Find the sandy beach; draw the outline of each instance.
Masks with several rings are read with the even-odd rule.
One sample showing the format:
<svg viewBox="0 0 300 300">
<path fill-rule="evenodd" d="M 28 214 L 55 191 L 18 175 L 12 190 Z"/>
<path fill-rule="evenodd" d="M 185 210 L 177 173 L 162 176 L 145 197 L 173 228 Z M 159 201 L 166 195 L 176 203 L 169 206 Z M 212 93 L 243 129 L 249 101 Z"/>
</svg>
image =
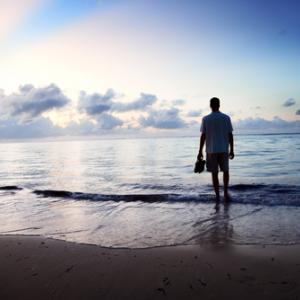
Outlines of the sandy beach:
<svg viewBox="0 0 300 300">
<path fill-rule="evenodd" d="M 36 236 L 0 236 L 0 299 L 180 299 L 226 299 L 230 297 L 234 299 L 300 299 L 300 246 L 202 246 L 180 246 L 145 249 L 110 249 L 92 245 L 79 244 L 67 242 Z"/>
</svg>

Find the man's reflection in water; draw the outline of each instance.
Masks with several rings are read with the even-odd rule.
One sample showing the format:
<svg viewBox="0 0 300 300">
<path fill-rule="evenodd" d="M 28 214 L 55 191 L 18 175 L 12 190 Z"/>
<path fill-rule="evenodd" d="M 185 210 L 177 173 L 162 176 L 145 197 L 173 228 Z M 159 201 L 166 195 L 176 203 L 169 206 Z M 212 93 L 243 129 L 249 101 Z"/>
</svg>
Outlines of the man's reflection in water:
<svg viewBox="0 0 300 300">
<path fill-rule="evenodd" d="M 220 205 L 218 202 L 215 206 L 215 214 L 213 218 L 211 223 L 211 227 L 208 233 L 210 233 L 207 237 L 207 242 L 209 242 L 213 245 L 217 245 L 228 246 L 231 244 L 233 235 L 233 226 L 230 222 L 230 203 L 225 203 L 224 205 Z"/>
<path fill-rule="evenodd" d="M 199 234 L 196 239 L 197 239 L 197 243 L 201 245 L 206 244 L 206 245 L 228 247 L 232 242 L 233 232 L 234 234 L 233 226 L 230 222 L 230 203 L 222 204 L 216 203 L 213 211 L 211 215 L 211 218 L 198 222 L 194 226 L 199 228 Z"/>
</svg>

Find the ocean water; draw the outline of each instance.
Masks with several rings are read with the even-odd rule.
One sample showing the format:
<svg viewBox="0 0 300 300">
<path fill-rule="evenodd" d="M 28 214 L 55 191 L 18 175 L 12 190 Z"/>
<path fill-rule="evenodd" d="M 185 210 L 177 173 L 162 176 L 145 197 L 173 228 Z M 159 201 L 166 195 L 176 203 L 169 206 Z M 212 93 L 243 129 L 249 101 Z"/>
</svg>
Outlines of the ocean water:
<svg viewBox="0 0 300 300">
<path fill-rule="evenodd" d="M 230 193 L 233 199 L 229 205 L 215 204 L 209 172 L 194 174 L 193 169 L 199 145 L 199 137 L 176 138 L 88 140 L 80 141 L 36 141 L 0 144 L 0 234 L 39 234 L 64 240 L 95 244 L 108 247 L 123 247 L 138 248 L 185 244 L 300 244 L 300 135 L 294 134 L 286 135 L 235 135 L 235 159 L 230 162 Z"/>
</svg>

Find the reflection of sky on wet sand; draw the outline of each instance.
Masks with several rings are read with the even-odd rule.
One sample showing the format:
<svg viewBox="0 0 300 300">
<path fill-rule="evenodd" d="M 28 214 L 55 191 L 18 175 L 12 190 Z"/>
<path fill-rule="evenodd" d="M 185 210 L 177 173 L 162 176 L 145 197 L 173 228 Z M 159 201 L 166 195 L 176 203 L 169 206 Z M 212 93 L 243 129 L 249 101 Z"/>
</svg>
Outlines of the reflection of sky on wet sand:
<svg viewBox="0 0 300 300">
<path fill-rule="evenodd" d="M 69 199 L 49 198 L 38 197 L 26 191 L 20 191 L 13 195 L 2 196 L 1 215 L 10 217 L 0 217 L 0 223 L 1 233 L 32 234 L 41 234 L 51 237 L 72 241 L 116 247 L 148 247 L 179 244 L 189 244 L 227 246 L 234 244 L 270 244 L 299 242 L 300 230 L 299 220 L 300 214 L 300 209 L 284 207 L 269 207 L 235 204 L 225 205 L 221 204 L 217 207 L 212 203 L 155 203 L 133 202 L 102 202 L 78 201 Z M 293 224 L 293 231 L 289 230 Z"/>
</svg>

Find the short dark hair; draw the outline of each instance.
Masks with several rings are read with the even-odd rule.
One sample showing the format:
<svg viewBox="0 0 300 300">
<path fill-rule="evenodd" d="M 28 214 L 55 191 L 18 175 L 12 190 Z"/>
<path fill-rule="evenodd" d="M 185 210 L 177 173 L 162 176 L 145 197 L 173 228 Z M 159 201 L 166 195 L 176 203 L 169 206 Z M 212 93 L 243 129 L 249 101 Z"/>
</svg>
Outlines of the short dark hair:
<svg viewBox="0 0 300 300">
<path fill-rule="evenodd" d="M 219 98 L 215 97 L 214 97 L 210 99 L 210 106 L 212 109 L 219 108 L 220 106 L 220 102 Z"/>
</svg>

